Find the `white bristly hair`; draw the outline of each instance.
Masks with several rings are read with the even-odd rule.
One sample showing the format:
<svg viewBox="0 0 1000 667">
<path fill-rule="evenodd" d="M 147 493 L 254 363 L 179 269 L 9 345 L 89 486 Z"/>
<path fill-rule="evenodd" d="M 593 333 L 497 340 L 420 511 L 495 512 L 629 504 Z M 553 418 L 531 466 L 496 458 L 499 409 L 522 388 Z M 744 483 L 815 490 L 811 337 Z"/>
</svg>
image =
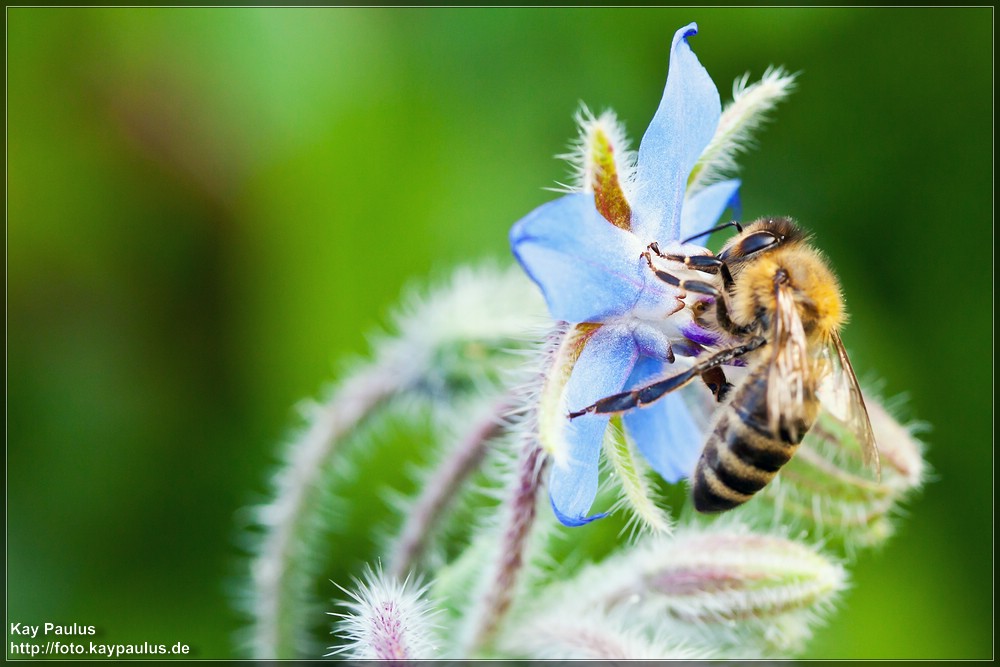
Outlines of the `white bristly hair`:
<svg viewBox="0 0 1000 667">
<path fill-rule="evenodd" d="M 790 74 L 780 67 L 770 67 L 765 72 L 761 80 L 748 86 L 749 72 L 735 81 L 733 87 L 733 99 L 723 111 L 715 135 L 698 160 L 689 178 L 687 192 L 688 196 L 708 185 L 732 174 L 737 170 L 736 156 L 753 145 L 752 133 L 766 121 L 769 113 L 793 90 L 797 74 Z"/>
<path fill-rule="evenodd" d="M 436 612 L 424 596 L 428 588 L 418 581 L 410 583 L 409 577 L 402 581 L 384 576 L 381 567 L 368 567 L 362 580 L 355 580 L 355 590 L 342 589 L 351 599 L 342 603 L 345 613 L 327 612 L 340 619 L 335 624 L 335 632 L 345 643 L 332 647 L 327 656 L 341 656 L 354 660 L 396 660 L 429 659 L 437 656 L 436 627 L 432 621 Z"/>
<path fill-rule="evenodd" d="M 606 110 L 596 117 L 586 105 L 582 103 L 574 118 L 578 128 L 578 136 L 571 145 L 569 152 L 555 157 L 568 161 L 571 169 L 570 184 L 560 184 L 552 190 L 565 193 L 584 192 L 592 192 L 596 166 L 590 156 L 595 137 L 600 134 L 604 136 L 611 147 L 619 182 L 628 200 L 628 188 L 634 177 L 636 161 L 636 153 L 632 150 L 624 127 L 613 110 Z"/>
</svg>

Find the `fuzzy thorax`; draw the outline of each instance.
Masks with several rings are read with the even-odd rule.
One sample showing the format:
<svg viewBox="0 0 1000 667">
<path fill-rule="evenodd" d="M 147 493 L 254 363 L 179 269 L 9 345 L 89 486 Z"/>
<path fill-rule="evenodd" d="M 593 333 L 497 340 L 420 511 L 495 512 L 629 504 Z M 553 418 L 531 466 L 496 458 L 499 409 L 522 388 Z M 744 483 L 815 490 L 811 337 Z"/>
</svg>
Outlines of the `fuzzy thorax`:
<svg viewBox="0 0 1000 667">
<path fill-rule="evenodd" d="M 748 324 L 761 318 L 761 313 L 765 313 L 769 322 L 778 308 L 774 278 L 780 270 L 785 273 L 791 286 L 805 333 L 813 344 L 825 344 L 844 324 L 846 315 L 838 279 L 822 256 L 804 241 L 798 241 L 780 247 L 736 270 L 736 282 L 732 296 L 731 316 L 737 324 Z"/>
</svg>

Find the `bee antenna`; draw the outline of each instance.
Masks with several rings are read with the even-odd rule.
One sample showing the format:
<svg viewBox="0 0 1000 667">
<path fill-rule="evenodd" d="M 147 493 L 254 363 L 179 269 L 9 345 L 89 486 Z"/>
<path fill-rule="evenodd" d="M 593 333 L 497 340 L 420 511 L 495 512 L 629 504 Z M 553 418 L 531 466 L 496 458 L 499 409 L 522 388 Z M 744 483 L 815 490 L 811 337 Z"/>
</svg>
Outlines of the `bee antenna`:
<svg viewBox="0 0 1000 667">
<path fill-rule="evenodd" d="M 730 227 L 735 227 L 738 233 L 743 232 L 743 227 L 739 222 L 734 220 L 691 236 L 681 241 L 682 244 L 686 244 L 693 240 L 713 233 L 719 231 L 721 231 Z"/>
</svg>

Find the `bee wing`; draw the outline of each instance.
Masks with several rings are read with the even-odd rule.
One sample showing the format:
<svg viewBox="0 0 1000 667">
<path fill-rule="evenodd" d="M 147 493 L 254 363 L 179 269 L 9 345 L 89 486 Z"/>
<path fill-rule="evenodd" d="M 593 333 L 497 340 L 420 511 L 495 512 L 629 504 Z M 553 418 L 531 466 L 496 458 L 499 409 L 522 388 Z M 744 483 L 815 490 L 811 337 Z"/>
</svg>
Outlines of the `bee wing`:
<svg viewBox="0 0 1000 667">
<path fill-rule="evenodd" d="M 799 416 L 805 414 L 804 405 L 811 361 L 808 354 L 807 338 L 789 285 L 775 282 L 776 309 L 773 324 L 774 332 L 767 384 L 767 401 L 769 422 L 773 432 L 778 433 L 784 420 L 785 428 L 793 428 Z"/>
<path fill-rule="evenodd" d="M 880 464 L 878 451 L 867 410 L 857 378 L 839 334 L 834 333 L 830 344 L 820 354 L 826 364 L 828 372 L 817 391 L 824 411 L 839 421 L 856 440 L 860 447 L 864 464 L 874 471 L 880 479 Z"/>
</svg>

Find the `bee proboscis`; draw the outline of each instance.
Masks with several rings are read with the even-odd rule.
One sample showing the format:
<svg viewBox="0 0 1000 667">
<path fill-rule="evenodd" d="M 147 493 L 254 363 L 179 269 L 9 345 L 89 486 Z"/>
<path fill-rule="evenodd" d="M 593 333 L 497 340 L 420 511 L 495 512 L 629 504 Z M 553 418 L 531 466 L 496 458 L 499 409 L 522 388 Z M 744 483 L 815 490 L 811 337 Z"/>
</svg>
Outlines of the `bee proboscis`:
<svg viewBox="0 0 1000 667">
<path fill-rule="evenodd" d="M 819 251 L 811 245 L 805 232 L 787 218 L 763 218 L 744 227 L 732 222 L 739 232 L 715 255 L 662 254 L 654 242 L 643 255 L 656 277 L 684 291 L 713 297 L 714 305 L 696 316 L 703 327 L 719 334 L 722 347 L 701 354 L 689 369 L 643 387 L 603 398 L 583 409 L 569 414 L 571 419 L 587 413 L 617 413 L 646 405 L 700 378 L 711 388 L 719 404 L 691 480 L 694 506 L 699 512 L 721 512 L 741 505 L 770 482 L 792 456 L 823 410 L 842 423 L 859 443 L 864 462 L 879 473 L 878 453 L 861 390 L 839 334 L 846 317 L 838 280 Z M 680 278 L 654 261 L 654 256 L 706 275 L 706 280 Z M 747 366 L 747 374 L 734 386 L 726 380 L 723 366 L 738 360 Z"/>
</svg>

